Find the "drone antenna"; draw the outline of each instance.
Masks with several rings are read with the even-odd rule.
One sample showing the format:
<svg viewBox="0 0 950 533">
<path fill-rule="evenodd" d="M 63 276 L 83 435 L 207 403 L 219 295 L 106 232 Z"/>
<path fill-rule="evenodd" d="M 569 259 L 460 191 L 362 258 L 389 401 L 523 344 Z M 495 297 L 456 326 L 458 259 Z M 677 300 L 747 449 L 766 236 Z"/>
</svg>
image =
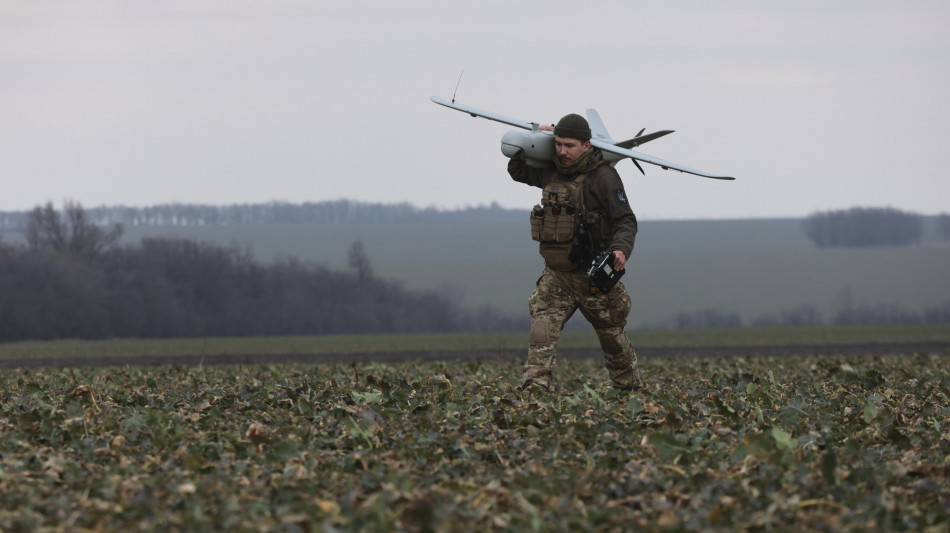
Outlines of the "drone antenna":
<svg viewBox="0 0 950 533">
<path fill-rule="evenodd" d="M 460 82 L 464 73 L 464 69 L 463 69 L 460 74 L 455 91 L 453 94 L 452 102 L 453 104 L 455 103 L 455 99 Z"/>
</svg>

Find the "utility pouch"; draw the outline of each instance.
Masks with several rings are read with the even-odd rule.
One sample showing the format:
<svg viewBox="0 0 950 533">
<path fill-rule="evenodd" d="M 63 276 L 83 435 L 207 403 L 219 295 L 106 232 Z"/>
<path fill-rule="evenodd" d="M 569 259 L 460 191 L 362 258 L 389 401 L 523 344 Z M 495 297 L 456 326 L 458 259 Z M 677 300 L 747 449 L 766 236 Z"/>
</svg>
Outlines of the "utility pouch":
<svg viewBox="0 0 950 533">
<path fill-rule="evenodd" d="M 542 241 L 542 233 L 544 221 L 544 212 L 541 206 L 537 204 L 532 211 L 530 216 L 531 238 L 536 241 Z"/>
<path fill-rule="evenodd" d="M 578 219 L 576 215 L 562 214 L 556 217 L 555 228 L 555 242 L 571 242 L 578 223 Z"/>
<path fill-rule="evenodd" d="M 571 271 L 577 268 L 578 265 L 569 259 L 572 244 L 570 242 L 564 243 L 549 243 L 541 242 L 539 251 L 545 262 L 546 266 L 554 270 L 563 271 Z"/>
</svg>

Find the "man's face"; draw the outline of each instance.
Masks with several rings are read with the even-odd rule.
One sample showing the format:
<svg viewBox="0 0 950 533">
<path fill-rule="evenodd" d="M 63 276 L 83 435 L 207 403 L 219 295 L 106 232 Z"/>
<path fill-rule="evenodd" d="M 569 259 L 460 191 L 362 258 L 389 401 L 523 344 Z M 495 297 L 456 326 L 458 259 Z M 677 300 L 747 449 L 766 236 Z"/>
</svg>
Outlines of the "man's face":
<svg viewBox="0 0 950 533">
<path fill-rule="evenodd" d="M 555 136 L 555 145 L 557 155 L 562 165 L 569 166 L 578 160 L 583 154 L 589 150 L 591 146 L 590 141 L 582 141 L 572 138 Z"/>
</svg>

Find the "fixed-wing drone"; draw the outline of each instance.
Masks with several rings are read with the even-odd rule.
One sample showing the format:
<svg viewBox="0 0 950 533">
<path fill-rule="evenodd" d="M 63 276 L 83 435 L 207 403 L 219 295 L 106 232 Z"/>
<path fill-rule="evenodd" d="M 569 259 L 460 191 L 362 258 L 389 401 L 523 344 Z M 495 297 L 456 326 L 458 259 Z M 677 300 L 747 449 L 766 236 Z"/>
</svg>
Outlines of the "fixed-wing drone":
<svg viewBox="0 0 950 533">
<path fill-rule="evenodd" d="M 519 150 L 523 150 L 528 165 L 542 168 L 551 166 L 555 151 L 554 135 L 552 131 L 541 130 L 539 123 L 527 122 L 498 114 L 455 103 L 433 95 L 431 99 L 434 103 L 467 113 L 474 117 L 480 117 L 514 126 L 528 131 L 513 130 L 506 132 L 501 139 L 501 151 L 507 157 L 512 158 Z M 591 145 L 602 150 L 604 159 L 612 165 L 626 158 L 630 158 L 641 172 L 645 174 L 638 161 L 659 166 L 665 170 L 671 169 L 703 177 L 724 180 L 734 180 L 734 177 L 709 173 L 631 150 L 635 147 L 674 132 L 670 129 L 643 135 L 643 129 L 636 137 L 620 142 L 614 142 L 610 137 L 597 111 L 589 108 L 586 112 L 592 134 Z"/>
</svg>

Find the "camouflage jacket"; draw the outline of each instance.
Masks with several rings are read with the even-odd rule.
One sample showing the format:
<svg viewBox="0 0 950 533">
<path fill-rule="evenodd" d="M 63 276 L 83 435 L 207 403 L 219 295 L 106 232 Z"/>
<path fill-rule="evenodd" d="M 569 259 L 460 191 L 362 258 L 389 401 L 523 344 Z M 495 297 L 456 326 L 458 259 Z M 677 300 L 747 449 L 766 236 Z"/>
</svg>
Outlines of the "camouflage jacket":
<svg viewBox="0 0 950 533">
<path fill-rule="evenodd" d="M 595 254 L 605 250 L 620 250 L 629 258 L 632 252 L 638 228 L 637 220 L 629 204 L 620 176 L 612 166 L 603 162 L 602 152 L 598 149 L 591 148 L 595 151 L 586 170 L 588 175 L 584 182 L 584 208 L 589 213 L 600 213 L 604 221 L 602 234 L 596 235 L 597 229 L 595 228 L 595 244 L 598 248 Z M 524 154 L 520 153 L 509 160 L 508 171 L 513 180 L 543 189 L 551 180 L 568 180 L 577 177 L 560 175 L 554 167 L 541 169 L 526 165 Z"/>
</svg>

